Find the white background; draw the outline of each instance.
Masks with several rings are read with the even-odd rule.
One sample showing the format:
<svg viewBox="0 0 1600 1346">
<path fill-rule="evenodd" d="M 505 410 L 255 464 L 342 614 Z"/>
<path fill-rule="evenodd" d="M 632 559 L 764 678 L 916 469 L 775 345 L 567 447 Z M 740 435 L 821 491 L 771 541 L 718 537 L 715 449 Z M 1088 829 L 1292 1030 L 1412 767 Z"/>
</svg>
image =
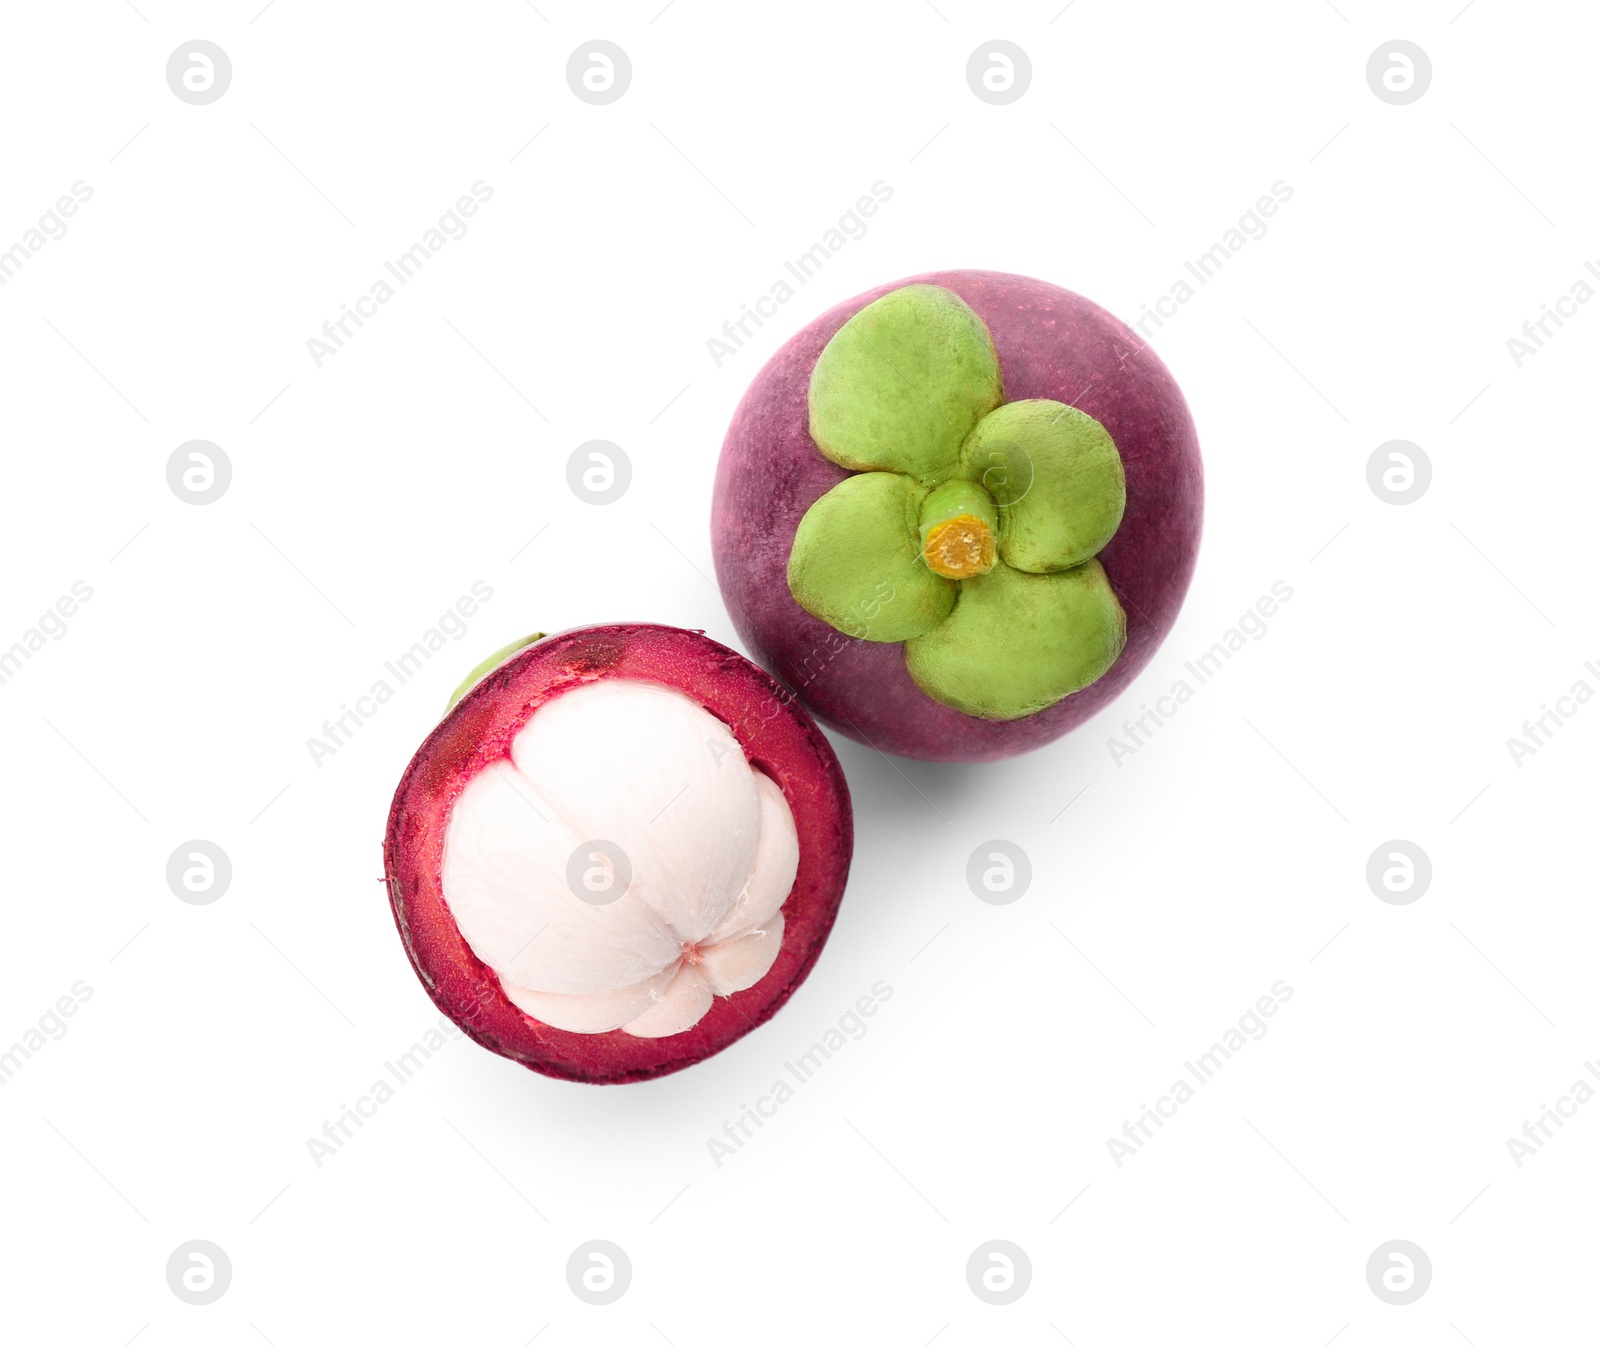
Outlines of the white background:
<svg viewBox="0 0 1600 1346">
<path fill-rule="evenodd" d="M 94 195 L 0 290 L 6 472 L 1 645 L 82 580 L 94 596 L 1 690 L 9 876 L 0 964 L 0 1046 L 20 1038 L 79 980 L 93 995 L 0 1089 L 6 1336 L 48 1342 L 811 1342 L 1456 1342 L 1588 1339 L 1600 1101 L 1585 1107 L 1518 1169 L 1505 1142 L 1598 1059 L 1592 702 L 1519 768 L 1505 741 L 1600 659 L 1593 593 L 1595 304 L 1517 368 L 1505 342 L 1600 259 L 1592 144 L 1597 16 L 1578 4 L 1261 0 L 1253 5 L 924 3 L 332 5 L 103 0 L 6 7 L 0 248 L 11 246 L 79 179 Z M 856 799 L 857 852 L 840 921 L 814 974 L 777 1019 L 711 1061 L 656 1083 L 601 1090 L 549 1080 L 456 1041 L 319 1168 L 306 1145 L 437 1018 L 403 956 L 380 885 L 382 823 L 398 775 L 464 671 L 528 630 L 634 617 L 693 627 L 735 644 L 711 575 L 707 522 L 717 448 L 737 397 L 773 348 L 821 309 L 877 283 L 931 268 L 986 267 L 1048 278 L 1133 320 L 1280 179 L 1294 198 L 1152 341 L 1190 398 L 1208 468 L 1206 537 L 1188 605 L 1164 649 L 1115 709 L 1045 751 L 988 767 L 914 765 L 835 739 Z M 495 591 L 467 631 L 319 768 L 305 744 L 477 579 Z M 881 178 L 894 197 L 752 343 L 716 368 L 704 343 Z M 1295 591 L 1272 622 L 1135 755 L 1115 764 L 1106 740 L 1279 579 Z M 305 343 L 479 179 L 494 195 L 456 240 L 319 369 Z M 1106 1144 L 1280 978 L 1294 997 L 1199 1095 L 1119 1169 Z M 893 999 L 720 1169 L 706 1144 L 880 978 Z M 584 1305 L 566 1287 L 567 1255 L 593 1237 L 628 1251 L 633 1285 L 612 1307 Z M 568 54 L 598 36 L 627 50 L 634 79 L 619 102 L 590 107 L 567 88 Z M 634 482 L 615 505 L 583 504 L 566 486 L 568 454 L 594 437 L 625 448 Z M 969 53 L 1001 36 L 1031 55 L 1032 86 L 1008 107 L 980 102 L 964 79 Z M 1019 1302 L 993 1308 L 967 1289 L 967 1256 L 995 1237 L 1027 1251 L 1034 1281 Z M 1367 857 L 1392 837 L 1422 846 L 1435 874 L 1421 901 L 1391 907 L 1367 888 Z M 224 848 L 234 880 L 214 905 L 181 904 L 165 883 L 168 855 L 192 837 Z M 166 86 L 168 54 L 194 37 L 222 45 L 234 68 L 225 97 L 191 107 Z M 1395 1308 L 1367 1288 L 1368 1254 L 1397 1237 L 1427 1250 L 1434 1280 L 1420 1301 Z M 1032 857 L 1032 887 L 1010 906 L 981 904 L 965 884 L 968 856 L 998 837 Z M 1409 107 L 1379 101 L 1364 76 L 1373 48 L 1402 37 L 1428 51 L 1433 84 Z M 225 1249 L 234 1278 L 219 1302 L 194 1308 L 167 1288 L 168 1254 L 196 1237 Z M 1395 437 L 1421 444 L 1434 468 L 1425 497 L 1397 508 L 1367 487 L 1368 456 Z M 198 508 L 167 488 L 168 456 L 196 437 L 222 445 L 234 468 L 227 494 Z"/>
</svg>

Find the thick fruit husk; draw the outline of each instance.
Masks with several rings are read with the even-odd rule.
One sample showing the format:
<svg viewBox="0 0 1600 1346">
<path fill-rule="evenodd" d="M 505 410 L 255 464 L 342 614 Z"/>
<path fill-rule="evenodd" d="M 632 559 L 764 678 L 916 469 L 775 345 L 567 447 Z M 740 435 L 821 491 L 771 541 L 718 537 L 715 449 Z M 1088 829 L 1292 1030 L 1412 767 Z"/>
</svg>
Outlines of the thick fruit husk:
<svg viewBox="0 0 1600 1346">
<path fill-rule="evenodd" d="M 480 1044 L 547 1076 L 594 1083 L 624 1083 L 672 1073 L 720 1051 L 772 1016 L 808 974 L 831 930 L 845 885 L 854 838 L 848 789 L 835 755 L 820 730 L 779 684 L 744 657 L 696 632 L 656 625 L 628 624 L 574 629 L 547 637 L 517 653 L 473 686 L 420 747 L 401 780 L 390 811 L 384 849 L 385 873 L 391 906 L 404 946 L 420 979 L 437 1006 Z M 800 850 L 796 881 L 782 909 L 786 928 L 776 964 L 755 986 L 717 1001 L 693 1029 L 653 1040 L 622 1033 L 578 1034 L 551 1028 L 528 1017 L 506 998 L 494 973 L 471 953 L 444 900 L 440 877 L 446 822 L 465 782 L 508 754 L 512 739 L 542 705 L 576 686 L 611 677 L 651 682 L 682 692 L 726 724 L 751 763 L 780 785 L 793 816 Z"/>
<path fill-rule="evenodd" d="M 1177 383 L 1151 349 L 1118 319 L 1083 297 L 1042 281 L 993 271 L 955 271 L 914 276 L 861 294 L 818 317 L 778 350 L 746 391 L 726 435 L 716 479 L 712 524 L 713 553 L 722 594 L 743 641 L 762 664 L 795 689 L 812 713 L 849 737 L 902 757 L 946 761 L 991 761 L 1046 745 L 1108 706 L 1149 662 L 1175 621 L 1194 570 L 1201 533 L 1203 490 L 1201 461 L 1195 427 Z M 1107 673 L 1089 686 L 1021 720 L 991 720 L 964 713 L 927 696 L 908 675 L 902 646 L 854 640 L 801 608 L 790 592 L 785 572 L 796 527 L 811 505 L 849 473 L 824 457 L 809 434 L 807 397 L 812 368 L 832 335 L 855 313 L 888 291 L 918 282 L 943 286 L 958 294 L 989 327 L 998 353 L 1006 402 L 1046 398 L 1080 408 L 1110 431 L 1126 474 L 1126 508 L 1115 535 L 1097 555 L 1127 616 L 1127 646 Z"/>
</svg>

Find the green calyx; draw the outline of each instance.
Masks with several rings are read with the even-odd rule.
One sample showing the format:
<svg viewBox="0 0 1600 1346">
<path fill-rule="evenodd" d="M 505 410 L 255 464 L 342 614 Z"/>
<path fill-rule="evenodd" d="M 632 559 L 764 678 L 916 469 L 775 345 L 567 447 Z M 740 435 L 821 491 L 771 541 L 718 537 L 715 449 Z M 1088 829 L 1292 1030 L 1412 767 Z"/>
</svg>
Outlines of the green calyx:
<svg viewBox="0 0 1600 1346">
<path fill-rule="evenodd" d="M 910 285 L 883 296 L 846 321 L 823 350 L 813 371 L 808 400 L 811 435 L 826 458 L 855 472 L 815 502 L 798 525 L 787 569 L 790 592 L 804 609 L 854 638 L 904 644 L 908 672 L 927 696 L 967 714 L 1000 721 L 1034 714 L 1098 679 L 1113 665 L 1126 643 L 1126 618 L 1096 555 L 1116 532 L 1126 507 L 1122 456 L 1105 427 L 1082 410 L 1047 399 L 1004 402 L 997 354 L 986 326 L 957 295 L 939 286 Z"/>
<path fill-rule="evenodd" d="M 475 685 L 516 653 L 543 638 L 545 633 L 535 633 L 504 646 L 474 667 L 449 697 L 445 710 L 447 715 Z"/>
</svg>

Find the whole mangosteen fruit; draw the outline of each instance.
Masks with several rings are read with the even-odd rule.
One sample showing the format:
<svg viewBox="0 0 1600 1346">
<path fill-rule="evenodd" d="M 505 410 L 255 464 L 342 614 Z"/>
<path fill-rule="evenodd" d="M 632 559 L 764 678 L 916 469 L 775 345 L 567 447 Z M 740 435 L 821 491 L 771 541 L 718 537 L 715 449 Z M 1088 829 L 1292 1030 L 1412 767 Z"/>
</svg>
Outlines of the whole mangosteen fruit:
<svg viewBox="0 0 1600 1346">
<path fill-rule="evenodd" d="M 751 652 L 820 718 L 850 737 L 899 756 L 942 761 L 994 760 L 1039 747 L 1073 729 L 1112 701 L 1147 664 L 1175 621 L 1194 569 L 1202 521 L 1202 468 L 1195 429 L 1180 389 L 1156 355 L 1118 319 L 1079 295 L 1039 280 L 985 270 L 921 275 L 869 291 L 824 313 L 787 342 L 761 370 L 738 406 L 721 451 L 713 504 L 712 543 L 719 584 L 735 625 Z"/>
</svg>

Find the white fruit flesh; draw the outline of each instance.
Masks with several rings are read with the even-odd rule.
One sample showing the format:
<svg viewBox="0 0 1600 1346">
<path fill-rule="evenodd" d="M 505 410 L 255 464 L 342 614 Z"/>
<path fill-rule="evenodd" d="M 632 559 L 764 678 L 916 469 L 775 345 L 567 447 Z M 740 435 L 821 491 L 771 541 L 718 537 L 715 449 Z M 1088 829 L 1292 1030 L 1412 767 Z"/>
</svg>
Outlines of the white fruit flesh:
<svg viewBox="0 0 1600 1346">
<path fill-rule="evenodd" d="M 714 998 L 753 986 L 773 966 L 784 934 L 781 907 L 794 882 L 799 853 L 792 814 L 775 782 L 751 766 L 726 726 L 688 697 L 656 684 L 618 679 L 591 683 L 562 694 L 537 711 L 513 741 L 510 757 L 469 780 L 447 821 L 442 872 L 444 898 L 472 952 L 497 974 L 508 997 L 529 1016 L 553 1027 L 586 1034 L 620 1029 L 640 1037 L 664 1037 L 690 1029 L 710 1008 Z"/>
</svg>

